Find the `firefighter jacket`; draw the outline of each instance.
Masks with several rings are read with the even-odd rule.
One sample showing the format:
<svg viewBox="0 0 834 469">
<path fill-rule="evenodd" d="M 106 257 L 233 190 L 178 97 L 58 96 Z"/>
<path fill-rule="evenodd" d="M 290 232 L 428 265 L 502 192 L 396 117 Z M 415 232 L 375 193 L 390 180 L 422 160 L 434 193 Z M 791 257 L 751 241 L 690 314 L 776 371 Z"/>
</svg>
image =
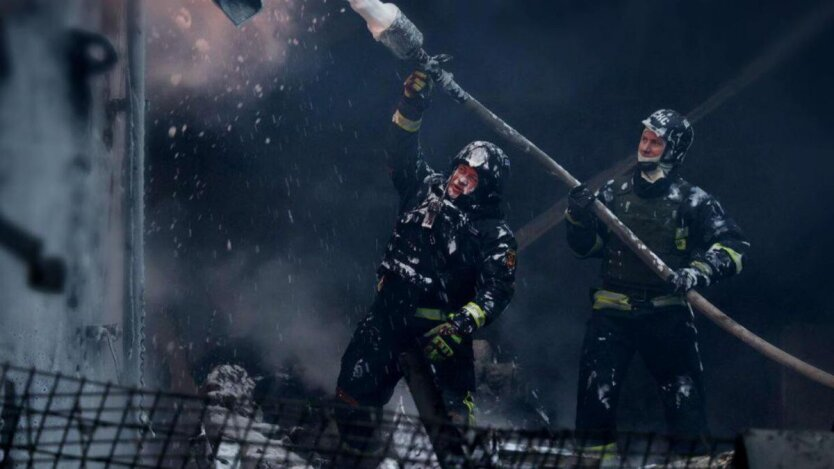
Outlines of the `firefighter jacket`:
<svg viewBox="0 0 834 469">
<path fill-rule="evenodd" d="M 608 181 L 595 195 L 604 204 L 673 270 L 690 266 L 696 267 L 707 273 L 712 282 L 736 274 L 742 270 L 742 259 L 749 245 L 737 224 L 727 216 L 717 199 L 698 187 L 687 182 L 674 173 L 653 183 L 646 181 L 636 169 L 633 173 Z M 617 237 L 592 215 L 580 221 L 567 213 L 568 242 L 572 250 L 580 257 L 602 257 L 603 288 L 620 293 L 639 292 L 669 293 L 672 286 L 655 274 Z"/>
<path fill-rule="evenodd" d="M 480 197 L 491 202 L 458 204 L 445 195 L 447 176 L 432 169 L 423 158 L 418 139 L 418 127 L 411 127 L 395 120 L 387 131 L 386 160 L 391 177 L 399 196 L 399 215 L 378 272 L 382 282 L 388 275 L 395 275 L 423 290 L 420 306 L 440 308 L 453 312 L 470 302 L 476 303 L 483 311 L 486 324 L 497 318 L 508 305 L 514 292 L 517 242 L 504 219 L 495 197 Z"/>
</svg>

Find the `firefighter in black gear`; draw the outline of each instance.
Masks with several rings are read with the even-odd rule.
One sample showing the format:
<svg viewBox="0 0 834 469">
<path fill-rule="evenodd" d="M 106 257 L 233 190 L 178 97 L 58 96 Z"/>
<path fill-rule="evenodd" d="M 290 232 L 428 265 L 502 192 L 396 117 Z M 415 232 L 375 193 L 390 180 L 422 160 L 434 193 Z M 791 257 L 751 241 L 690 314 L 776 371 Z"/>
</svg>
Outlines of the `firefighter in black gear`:
<svg viewBox="0 0 834 469">
<path fill-rule="evenodd" d="M 431 362 L 446 405 L 454 422 L 471 422 L 475 384 L 471 333 L 496 319 L 507 306 L 513 294 L 517 244 L 503 217 L 500 206 L 501 194 L 509 172 L 509 159 L 497 145 L 479 141 L 470 143 L 451 160 L 450 175 L 435 172 L 423 159 L 418 139 L 422 115 L 428 104 L 432 84 L 424 72 L 416 71 L 408 77 L 388 131 L 386 155 L 388 168 L 399 197 L 399 217 L 379 268 L 376 298 L 367 315 L 359 324 L 343 356 L 337 386 L 337 397 L 344 405 L 337 416 L 345 449 L 371 453 L 376 449 L 373 434 L 379 409 L 390 400 L 395 386 L 402 376 L 398 361 L 399 354 L 410 347 L 420 347 Z"/>
<path fill-rule="evenodd" d="M 715 198 L 680 177 L 677 172 L 695 136 L 690 123 L 676 111 L 659 110 L 643 121 L 644 128 L 638 148 L 638 163 L 634 172 L 608 181 L 594 196 L 584 184 L 571 190 L 566 216 L 568 244 L 579 257 L 602 257 L 602 286 L 592 292 L 592 314 L 588 322 L 581 355 L 576 422 L 577 431 L 589 438 L 589 448 L 606 451 L 615 448 L 615 416 L 620 390 L 630 360 L 636 351 L 640 354 L 659 386 L 670 434 L 681 437 L 696 438 L 707 433 L 701 363 L 693 314 L 685 298 L 685 292 L 694 287 L 704 287 L 740 272 L 744 253 L 749 245 L 735 222 L 729 218 Z M 603 203 L 676 273 L 669 279 L 660 279 L 618 238 L 596 219 L 589 208 L 596 197 Z"/>
</svg>

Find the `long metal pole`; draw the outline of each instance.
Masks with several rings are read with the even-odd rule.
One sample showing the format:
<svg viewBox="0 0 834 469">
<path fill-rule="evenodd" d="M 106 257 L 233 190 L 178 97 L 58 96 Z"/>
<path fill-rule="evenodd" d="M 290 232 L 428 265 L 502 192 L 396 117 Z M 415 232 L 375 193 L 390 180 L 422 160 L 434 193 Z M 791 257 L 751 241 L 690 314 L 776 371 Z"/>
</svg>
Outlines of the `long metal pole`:
<svg viewBox="0 0 834 469">
<path fill-rule="evenodd" d="M 127 106 L 126 133 L 127 160 L 125 180 L 126 186 L 126 261 L 125 277 L 126 289 L 124 315 L 124 336 L 125 374 L 123 384 L 134 385 L 142 385 L 142 362 L 144 351 L 144 231 L 145 107 L 145 25 L 143 0 L 127 0 L 126 6 L 128 70 L 126 76 L 126 102 Z"/>
</svg>

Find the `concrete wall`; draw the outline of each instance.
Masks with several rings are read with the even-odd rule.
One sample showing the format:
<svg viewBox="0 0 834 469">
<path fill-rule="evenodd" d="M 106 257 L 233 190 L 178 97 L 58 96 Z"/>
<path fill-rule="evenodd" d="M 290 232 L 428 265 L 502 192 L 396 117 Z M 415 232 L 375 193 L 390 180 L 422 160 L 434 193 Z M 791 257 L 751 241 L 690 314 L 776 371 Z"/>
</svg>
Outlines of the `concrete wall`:
<svg viewBox="0 0 834 469">
<path fill-rule="evenodd" d="M 72 29 L 101 33 L 104 23 L 111 41 L 120 50 L 123 39 L 113 36 L 120 29 L 111 22 L 118 12 L 102 11 L 102 4 L 121 3 L 74 0 L 59 1 L 5 0 L 0 8 L 5 31 L 5 51 L 9 71 L 0 81 L 0 214 L 43 240 L 45 254 L 63 257 L 67 266 L 67 282 L 62 294 L 43 294 L 27 286 L 27 267 L 2 248 L 0 259 L 0 360 L 14 364 L 73 374 L 78 373 L 93 379 L 116 380 L 116 364 L 106 341 L 88 337 L 89 326 L 121 323 L 123 279 L 123 236 L 121 163 L 123 159 L 122 118 L 118 113 L 106 113 L 108 102 L 122 94 L 123 60 L 109 72 L 80 80 L 79 59 L 72 59 L 73 41 Z M 122 362 L 120 342 L 112 343 L 117 360 Z M 101 47 L 90 47 L 91 57 L 102 58 Z M 86 92 L 90 101 L 84 105 Z"/>
</svg>

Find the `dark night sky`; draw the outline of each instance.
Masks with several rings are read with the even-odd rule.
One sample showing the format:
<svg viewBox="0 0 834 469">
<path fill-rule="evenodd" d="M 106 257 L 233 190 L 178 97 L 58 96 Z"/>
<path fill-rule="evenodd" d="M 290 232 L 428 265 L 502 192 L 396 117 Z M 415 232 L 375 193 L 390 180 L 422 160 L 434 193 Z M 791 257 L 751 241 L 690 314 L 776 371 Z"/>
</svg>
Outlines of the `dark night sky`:
<svg viewBox="0 0 834 469">
<path fill-rule="evenodd" d="M 206 335 L 247 336 L 269 351 L 267 361 L 274 365 L 293 355 L 308 367 L 310 381 L 330 389 L 351 329 L 372 300 L 375 268 L 394 221 L 396 198 L 383 166 L 380 139 L 408 68 L 373 42 L 357 15 L 338 12 L 347 2 L 313 0 L 286 3 L 287 14 L 298 24 L 310 25 L 310 18 L 327 17 L 315 27 L 299 27 L 283 63 L 275 66 L 259 98 L 246 78 L 263 47 L 253 41 L 237 52 L 247 58 L 223 79 L 245 86 L 172 87 L 151 82 L 148 310 L 172 319 L 194 358 L 204 351 Z M 694 1 L 639 0 L 615 2 L 557 1 L 408 1 L 397 3 L 425 33 L 427 49 L 455 55 L 451 68 L 463 86 L 581 179 L 588 178 L 635 151 L 641 120 L 656 108 L 669 107 L 687 112 L 700 104 L 824 2 Z M 834 71 L 831 60 L 834 26 L 828 25 L 805 45 L 695 125 L 696 138 L 682 175 L 717 196 L 745 231 L 753 245 L 743 275 L 708 290 L 707 297 L 742 323 L 776 343 L 786 326 L 808 323 L 830 326 L 832 198 Z M 513 353 L 538 386 L 541 397 L 557 409 L 559 425 L 572 425 L 577 362 L 584 323 L 590 312 L 586 291 L 597 282 L 598 262 L 576 260 L 568 251 L 560 226 L 520 255 L 517 298 L 488 334 Z M 751 426 L 782 426 L 778 410 L 780 369 L 700 318 L 711 427 L 723 434 Z M 425 119 L 423 139 L 431 163 L 440 168 L 461 146 L 474 139 L 497 139 L 439 93 Z M 506 195 L 510 225 L 516 230 L 563 196 L 567 190 L 532 162 L 518 156 Z M 657 428 L 641 415 L 661 418 L 653 390 L 638 375 L 629 386 L 621 417 L 626 428 Z M 163 32 L 151 49 L 167 41 Z"/>
</svg>

